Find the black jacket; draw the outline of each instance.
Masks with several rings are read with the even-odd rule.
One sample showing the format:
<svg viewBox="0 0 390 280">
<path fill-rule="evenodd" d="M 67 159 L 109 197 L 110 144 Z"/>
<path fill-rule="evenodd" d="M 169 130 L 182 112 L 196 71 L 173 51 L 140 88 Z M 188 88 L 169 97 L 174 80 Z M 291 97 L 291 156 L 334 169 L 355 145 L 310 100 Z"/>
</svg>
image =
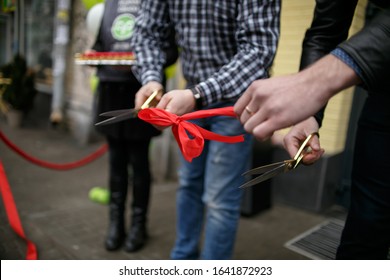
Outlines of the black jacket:
<svg viewBox="0 0 390 280">
<path fill-rule="evenodd" d="M 338 46 L 350 55 L 361 69 L 362 73 L 363 86 L 372 94 L 382 94 L 390 92 L 390 80 L 389 76 L 390 70 L 390 1 L 382 0 L 370 1 L 382 8 L 379 14 L 367 25 L 363 29 L 347 40 L 349 30 L 353 17 L 357 2 L 357 0 L 316 0 L 316 4 L 313 21 L 311 27 L 306 31 L 305 38 L 303 42 L 300 69 L 304 68 L 326 55 Z M 322 110 L 315 117 L 321 126 L 324 110 Z"/>
</svg>

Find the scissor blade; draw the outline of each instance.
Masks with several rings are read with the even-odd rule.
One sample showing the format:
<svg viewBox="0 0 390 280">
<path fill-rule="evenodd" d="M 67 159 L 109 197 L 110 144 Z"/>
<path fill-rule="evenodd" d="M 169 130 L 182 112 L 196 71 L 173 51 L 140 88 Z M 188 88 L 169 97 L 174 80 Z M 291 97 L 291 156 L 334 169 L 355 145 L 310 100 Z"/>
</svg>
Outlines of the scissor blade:
<svg viewBox="0 0 390 280">
<path fill-rule="evenodd" d="M 128 119 L 137 117 L 137 115 L 138 111 L 132 111 L 126 110 L 128 111 L 120 115 L 116 116 L 113 117 L 103 121 L 96 123 L 95 126 L 100 126 L 105 125 L 112 124 Z"/>
<path fill-rule="evenodd" d="M 112 117 L 118 116 L 123 114 L 125 113 L 129 113 L 135 110 L 136 109 L 122 109 L 120 110 L 116 110 L 104 112 L 100 114 L 99 115 L 99 116 Z"/>
<path fill-rule="evenodd" d="M 129 118 L 135 118 L 140 110 L 147 108 L 149 108 L 153 105 L 156 105 L 157 101 L 155 99 L 157 95 L 161 92 L 162 94 L 162 90 L 161 89 L 159 90 L 155 90 L 142 105 L 140 109 L 127 109 L 115 110 L 101 113 L 99 116 L 113 117 L 95 124 L 97 126 L 115 123 Z"/>
<path fill-rule="evenodd" d="M 281 165 L 285 165 L 295 160 L 286 160 L 286 161 L 274 163 L 267 165 L 262 166 L 249 170 L 242 174 L 243 176 L 247 175 L 251 175 L 262 174 L 274 169 L 275 168 L 279 167 Z"/>
<path fill-rule="evenodd" d="M 257 184 L 267 180 L 281 173 L 285 172 L 286 168 L 286 164 L 284 163 L 281 164 L 273 169 L 272 169 L 253 179 L 247 182 L 240 186 L 240 188 L 246 188 Z"/>
</svg>

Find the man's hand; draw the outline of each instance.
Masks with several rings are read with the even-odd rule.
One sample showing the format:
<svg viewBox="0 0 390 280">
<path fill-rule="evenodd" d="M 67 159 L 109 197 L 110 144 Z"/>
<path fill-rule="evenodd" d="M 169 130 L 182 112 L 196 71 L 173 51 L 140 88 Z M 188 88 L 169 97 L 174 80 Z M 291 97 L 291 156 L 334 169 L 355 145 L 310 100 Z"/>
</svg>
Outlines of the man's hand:
<svg viewBox="0 0 390 280">
<path fill-rule="evenodd" d="M 309 135 L 314 132 L 318 132 L 319 127 L 317 122 L 313 116 L 302 122 L 292 127 L 288 134 L 284 138 L 284 147 L 288 152 L 292 159 L 299 149 L 302 143 L 306 138 Z M 308 165 L 312 164 L 319 159 L 324 153 L 324 149 L 321 148 L 318 136 L 313 136 L 309 142 L 310 151 L 302 158 L 302 163 Z"/>
<path fill-rule="evenodd" d="M 289 75 L 254 81 L 235 104 L 234 109 L 247 132 L 251 133 L 257 138 L 262 140 L 271 137 L 274 131 L 294 125 L 312 116 L 322 108 L 333 95 L 348 87 L 359 83 L 360 79 L 350 67 L 337 58 L 332 55 L 328 55 L 317 62 L 310 67 L 296 74 Z"/>
<path fill-rule="evenodd" d="M 272 136 L 274 131 L 291 126 L 315 114 L 326 102 L 326 100 L 317 99 L 315 95 L 312 95 L 305 80 L 300 77 L 299 74 L 254 81 L 235 104 L 234 109 L 243 124 L 246 131 L 253 134 L 258 140 L 264 140 Z"/>
<path fill-rule="evenodd" d="M 135 99 L 135 108 L 141 108 L 141 107 L 150 95 L 156 90 L 163 90 L 163 86 L 160 83 L 153 81 L 146 83 L 136 94 Z M 161 94 L 158 94 L 155 99 L 158 101 L 161 99 Z"/>
<path fill-rule="evenodd" d="M 193 111 L 195 107 L 195 99 L 193 95 L 191 90 L 185 89 L 187 90 L 173 90 L 163 95 L 160 102 L 158 103 L 157 108 L 165 109 L 171 113 L 178 115 L 182 115 Z"/>
<path fill-rule="evenodd" d="M 160 100 L 156 107 L 166 110 L 173 114 L 180 115 L 193 111 L 195 107 L 195 99 L 193 95 L 191 90 L 173 90 L 161 96 L 159 94 L 156 98 L 156 100 Z M 135 108 L 140 108 L 147 98 L 151 95 L 154 90 L 162 89 L 162 85 L 156 82 L 150 82 L 145 85 L 137 92 L 136 97 L 135 104 Z M 166 127 L 155 126 L 158 130 L 162 130 Z"/>
</svg>

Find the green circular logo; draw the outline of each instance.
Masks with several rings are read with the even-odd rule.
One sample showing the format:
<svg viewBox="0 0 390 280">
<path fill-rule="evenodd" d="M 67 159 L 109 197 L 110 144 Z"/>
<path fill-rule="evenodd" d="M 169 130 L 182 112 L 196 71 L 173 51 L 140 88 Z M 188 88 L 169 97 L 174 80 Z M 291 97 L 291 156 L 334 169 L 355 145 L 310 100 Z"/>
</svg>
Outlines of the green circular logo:
<svg viewBox="0 0 390 280">
<path fill-rule="evenodd" d="M 124 40 L 128 39 L 132 36 L 135 23 L 135 17 L 131 14 L 122 14 L 117 17 L 114 21 L 111 30 L 112 35 L 115 39 L 120 40 Z"/>
</svg>

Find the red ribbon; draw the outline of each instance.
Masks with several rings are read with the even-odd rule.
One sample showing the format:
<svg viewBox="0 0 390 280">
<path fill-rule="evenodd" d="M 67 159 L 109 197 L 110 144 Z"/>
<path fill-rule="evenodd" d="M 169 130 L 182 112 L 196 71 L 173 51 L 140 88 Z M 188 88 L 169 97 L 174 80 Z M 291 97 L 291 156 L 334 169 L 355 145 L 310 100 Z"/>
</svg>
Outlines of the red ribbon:
<svg viewBox="0 0 390 280">
<path fill-rule="evenodd" d="M 28 239 L 25 234 L 22 226 L 16 206 L 5 172 L 1 160 L 0 162 L 0 191 L 2 195 L 3 200 L 8 219 L 11 227 L 17 235 L 19 235 L 22 239 L 26 241 L 27 245 L 27 249 L 26 260 L 37 260 L 37 250 L 35 244 Z"/>
<path fill-rule="evenodd" d="M 215 109 L 201 110 L 178 116 L 162 109 L 156 108 L 148 108 L 141 110 L 138 114 L 139 118 L 145 121 L 158 126 L 172 126 L 172 131 L 183 155 L 186 160 L 190 162 L 201 154 L 204 146 L 204 139 L 222 142 L 231 143 L 243 142 L 244 138 L 243 135 L 233 136 L 226 136 L 217 134 L 207 130 L 193 123 L 186 121 L 190 120 L 215 116 L 225 116 L 236 117 L 232 107 L 224 107 Z"/>
</svg>

